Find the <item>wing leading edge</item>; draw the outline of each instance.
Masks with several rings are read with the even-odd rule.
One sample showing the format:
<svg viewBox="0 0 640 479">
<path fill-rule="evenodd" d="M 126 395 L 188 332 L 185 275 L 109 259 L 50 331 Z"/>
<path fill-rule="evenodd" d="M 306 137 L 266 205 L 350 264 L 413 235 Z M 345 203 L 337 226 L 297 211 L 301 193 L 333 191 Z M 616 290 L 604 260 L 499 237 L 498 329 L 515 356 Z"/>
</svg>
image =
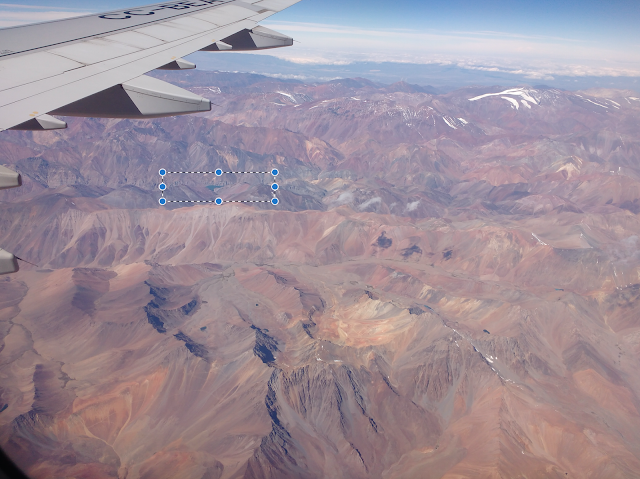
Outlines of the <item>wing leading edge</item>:
<svg viewBox="0 0 640 479">
<path fill-rule="evenodd" d="M 155 69 L 181 70 L 195 68 L 193 64 L 181 58 L 196 51 L 248 51 L 291 46 L 293 41 L 290 37 L 258 25 L 260 21 L 294 4 L 300 0 L 186 0 L 151 5 L 29 25 L 0 29 L 0 129 L 43 130 L 66 128 L 67 123 L 50 115 L 120 118 L 153 118 L 207 111 L 211 109 L 210 101 L 172 84 L 144 75 Z M 21 176 L 0 165 L 0 189 L 21 186 Z M 17 271 L 18 266 L 15 256 L 0 249 L 0 274 Z"/>
</svg>

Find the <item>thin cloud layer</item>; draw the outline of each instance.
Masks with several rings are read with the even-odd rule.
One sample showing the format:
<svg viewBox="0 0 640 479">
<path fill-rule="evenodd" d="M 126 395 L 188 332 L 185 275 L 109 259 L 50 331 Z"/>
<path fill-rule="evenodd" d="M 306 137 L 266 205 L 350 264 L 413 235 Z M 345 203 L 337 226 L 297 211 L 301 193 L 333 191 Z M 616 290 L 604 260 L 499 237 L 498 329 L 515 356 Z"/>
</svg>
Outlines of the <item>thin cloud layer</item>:
<svg viewBox="0 0 640 479">
<path fill-rule="evenodd" d="M 418 31 L 403 29 L 368 29 L 338 25 L 285 22 L 265 22 L 269 27 L 290 35 L 300 42 L 293 48 L 267 53 L 299 64 L 316 64 L 339 65 L 365 61 L 449 65 L 455 65 L 465 69 L 517 74 L 534 79 L 551 79 L 554 75 L 573 76 L 640 76 L 640 52 L 631 46 L 626 50 L 610 49 L 596 43 L 564 38 L 515 34 L 498 32 L 454 32 Z"/>
</svg>

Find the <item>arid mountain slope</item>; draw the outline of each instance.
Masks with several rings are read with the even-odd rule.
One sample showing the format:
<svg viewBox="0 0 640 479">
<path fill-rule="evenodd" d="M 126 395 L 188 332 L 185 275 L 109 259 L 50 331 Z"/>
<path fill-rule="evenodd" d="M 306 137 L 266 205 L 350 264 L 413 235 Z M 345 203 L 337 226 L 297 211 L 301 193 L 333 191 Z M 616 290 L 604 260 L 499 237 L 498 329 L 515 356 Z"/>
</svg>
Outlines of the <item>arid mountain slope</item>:
<svg viewBox="0 0 640 479">
<path fill-rule="evenodd" d="M 635 478 L 640 470 L 640 368 L 639 141 L 640 102 L 633 92 L 597 91 L 571 93 L 541 88 L 466 89 L 437 97 L 405 83 L 382 87 L 359 79 L 310 85 L 236 74 L 196 74 L 171 77 L 203 94 L 207 90 L 221 107 L 206 116 L 137 122 L 71 119 L 69 131 L 42 133 L 4 132 L 0 140 L 4 161 L 24 173 L 24 187 L 1 194 L 0 245 L 36 264 L 0 280 L 0 446 L 33 477 L 134 478 Z M 280 168 L 281 205 L 158 205 L 158 168 L 211 171 L 216 168 L 261 169 Z M 255 199 L 268 194 L 270 179 L 259 175 L 169 175 L 167 197 L 178 199 Z"/>
</svg>

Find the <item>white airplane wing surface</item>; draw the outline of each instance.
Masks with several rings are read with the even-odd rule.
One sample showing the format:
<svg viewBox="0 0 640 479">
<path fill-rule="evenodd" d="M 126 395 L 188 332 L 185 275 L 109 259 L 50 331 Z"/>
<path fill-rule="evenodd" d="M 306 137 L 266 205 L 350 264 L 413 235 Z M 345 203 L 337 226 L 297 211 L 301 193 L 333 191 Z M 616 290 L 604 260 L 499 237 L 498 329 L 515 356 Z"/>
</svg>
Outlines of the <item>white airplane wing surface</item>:
<svg viewBox="0 0 640 479">
<path fill-rule="evenodd" d="M 151 5 L 42 23 L 0 29 L 0 129 L 39 130 L 65 128 L 67 123 L 51 115 L 117 118 L 153 118 L 211 110 L 211 102 L 188 91 L 144 74 L 155 69 L 177 70 L 195 68 L 193 64 L 181 58 L 196 51 L 244 51 L 290 46 L 293 42 L 292 38 L 258 25 L 260 21 L 294 4 L 300 0 L 186 0 Z M 20 174 L 0 165 L 0 189 L 21 186 Z M 15 269 L 16 261 L 0 249 L 0 273 Z"/>
<path fill-rule="evenodd" d="M 66 115 L 105 117 L 154 117 L 208 110 L 210 106 L 207 101 L 169 84 L 142 75 L 157 68 L 180 69 L 195 66 L 180 58 L 199 50 L 254 50 L 292 45 L 291 38 L 257 25 L 262 20 L 300 0 L 187 0 L 152 5 L 43 23 L 0 29 L 0 131 L 8 128 L 27 129 L 47 129 L 64 127 L 62 122 L 46 115 L 51 112 Z M 102 93 L 113 87 L 126 92 L 126 96 Z"/>
</svg>

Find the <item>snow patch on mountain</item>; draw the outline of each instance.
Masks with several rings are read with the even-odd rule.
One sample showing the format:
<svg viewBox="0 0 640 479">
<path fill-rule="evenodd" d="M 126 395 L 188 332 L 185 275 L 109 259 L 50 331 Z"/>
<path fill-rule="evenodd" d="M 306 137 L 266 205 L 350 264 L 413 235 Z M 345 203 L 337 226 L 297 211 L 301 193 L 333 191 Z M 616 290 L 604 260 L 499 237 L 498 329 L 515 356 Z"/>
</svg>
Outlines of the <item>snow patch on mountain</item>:
<svg viewBox="0 0 640 479">
<path fill-rule="evenodd" d="M 477 96 L 468 100 L 471 101 L 476 101 L 480 99 L 492 96 L 511 95 L 515 96 L 519 96 L 523 98 L 529 102 L 537 105 L 539 104 L 538 100 L 532 96 L 538 93 L 534 90 L 530 89 L 518 88 L 513 88 L 497 93 L 490 93 Z"/>
<path fill-rule="evenodd" d="M 541 240 L 537 235 L 532 232 L 532 236 L 537 240 L 539 244 L 547 246 L 548 244 Z"/>
<path fill-rule="evenodd" d="M 607 109 L 608 107 L 604 105 L 602 105 L 589 99 L 587 99 L 585 100 L 591 103 L 601 107 Z"/>
<path fill-rule="evenodd" d="M 519 109 L 519 105 L 518 101 L 512 98 L 503 96 L 501 98 L 506 100 L 510 102 L 512 104 L 512 108 L 514 108 L 517 110 Z"/>
<path fill-rule="evenodd" d="M 446 118 L 448 117 L 443 116 L 442 118 L 445 123 L 450 127 L 453 129 L 457 129 L 457 127 L 451 122 Z"/>
<path fill-rule="evenodd" d="M 298 103 L 294 97 L 290 94 L 285 92 L 279 91 L 277 91 L 275 92 L 286 97 L 290 99 L 292 102 L 297 103 Z"/>
</svg>

